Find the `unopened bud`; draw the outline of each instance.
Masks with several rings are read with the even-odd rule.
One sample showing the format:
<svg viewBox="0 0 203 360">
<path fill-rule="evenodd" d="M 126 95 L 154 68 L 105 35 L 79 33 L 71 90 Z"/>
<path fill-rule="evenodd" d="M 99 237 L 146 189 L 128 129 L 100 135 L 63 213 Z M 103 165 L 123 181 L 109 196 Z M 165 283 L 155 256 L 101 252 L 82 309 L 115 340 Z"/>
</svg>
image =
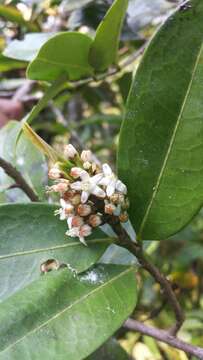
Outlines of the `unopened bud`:
<svg viewBox="0 0 203 360">
<path fill-rule="evenodd" d="M 80 194 L 75 194 L 71 199 L 71 203 L 75 206 L 79 205 L 81 202 L 81 198 Z"/>
<path fill-rule="evenodd" d="M 92 232 L 92 229 L 89 225 L 85 224 L 80 228 L 79 234 L 81 237 L 85 237 L 89 236 Z"/>
<path fill-rule="evenodd" d="M 114 204 L 120 204 L 124 203 L 125 198 L 123 194 L 115 193 L 110 197 L 110 201 Z"/>
<path fill-rule="evenodd" d="M 74 208 L 72 204 L 67 203 L 64 209 L 66 215 L 71 215 L 73 212 Z"/>
<path fill-rule="evenodd" d="M 61 182 L 53 186 L 55 190 L 53 191 L 61 193 L 62 194 L 66 192 L 68 190 L 69 184 L 68 184 L 65 182 Z"/>
<path fill-rule="evenodd" d="M 84 223 L 84 221 L 82 217 L 78 216 L 74 216 L 72 219 L 71 223 L 72 227 L 77 227 L 77 228 L 81 227 Z"/>
<path fill-rule="evenodd" d="M 119 218 L 120 222 L 124 223 L 128 221 L 128 214 L 126 213 L 121 213 L 119 216 Z"/>
<path fill-rule="evenodd" d="M 91 168 L 92 164 L 91 163 L 87 161 L 88 162 L 84 162 L 83 164 L 83 168 L 86 170 L 89 170 Z"/>
<path fill-rule="evenodd" d="M 92 160 L 92 152 L 89 150 L 84 150 L 83 152 L 82 150 L 81 156 L 81 160 L 84 162 L 91 162 Z"/>
<path fill-rule="evenodd" d="M 56 167 L 54 167 L 50 169 L 48 173 L 48 177 L 52 180 L 54 180 L 59 179 L 61 175 L 61 171 Z"/>
<path fill-rule="evenodd" d="M 111 204 L 107 204 L 105 205 L 105 209 L 104 210 L 106 214 L 113 215 L 114 211 L 116 210 L 116 206 L 115 205 L 110 203 Z"/>
<path fill-rule="evenodd" d="M 64 153 L 67 157 L 69 159 L 74 158 L 78 153 L 77 151 L 72 144 L 67 144 L 69 145 L 66 145 L 64 149 Z"/>
<path fill-rule="evenodd" d="M 77 167 L 73 167 L 70 172 L 70 175 L 74 178 L 78 178 L 83 170 L 81 168 Z"/>
<path fill-rule="evenodd" d="M 79 215 L 84 217 L 85 216 L 91 215 L 90 214 L 92 210 L 90 205 L 84 204 L 80 204 L 77 209 L 77 211 Z"/>
<path fill-rule="evenodd" d="M 88 220 L 90 225 L 93 227 L 97 227 L 97 226 L 101 225 L 102 221 L 101 222 L 101 217 L 98 215 L 92 215 L 88 218 L 90 219 Z"/>
</svg>

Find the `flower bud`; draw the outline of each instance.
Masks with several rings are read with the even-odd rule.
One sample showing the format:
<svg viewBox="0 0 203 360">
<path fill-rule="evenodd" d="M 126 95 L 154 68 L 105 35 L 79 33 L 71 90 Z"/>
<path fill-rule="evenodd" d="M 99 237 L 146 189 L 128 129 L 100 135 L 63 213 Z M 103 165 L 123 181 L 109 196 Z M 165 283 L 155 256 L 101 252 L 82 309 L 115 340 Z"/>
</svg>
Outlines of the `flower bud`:
<svg viewBox="0 0 203 360">
<path fill-rule="evenodd" d="M 91 162 L 92 160 L 92 152 L 89 150 L 84 150 L 83 152 L 82 150 L 81 156 L 81 160 L 84 162 Z"/>
<path fill-rule="evenodd" d="M 68 190 L 69 184 L 68 184 L 65 182 L 61 182 L 53 186 L 55 192 L 58 192 L 62 194 L 66 192 Z"/>
<path fill-rule="evenodd" d="M 115 193 L 110 197 L 110 200 L 112 203 L 117 205 L 118 204 L 122 204 L 124 202 L 125 198 L 123 194 Z"/>
<path fill-rule="evenodd" d="M 83 168 L 86 170 L 89 170 L 91 168 L 92 164 L 91 163 L 87 161 L 88 162 L 84 162 L 83 164 Z"/>
<path fill-rule="evenodd" d="M 88 220 L 89 224 L 93 227 L 97 227 L 97 226 L 101 225 L 102 221 L 101 222 L 101 217 L 98 215 L 91 215 Z"/>
<path fill-rule="evenodd" d="M 48 173 L 48 177 L 52 180 L 54 180 L 59 179 L 61 175 L 61 171 L 56 167 L 54 167 L 50 169 Z"/>
<path fill-rule="evenodd" d="M 89 225 L 85 224 L 83 225 L 82 225 L 80 229 L 79 234 L 81 237 L 85 237 L 89 236 L 92 232 L 92 229 Z"/>
<path fill-rule="evenodd" d="M 75 206 L 79 205 L 81 202 L 81 198 L 80 194 L 78 194 L 76 193 L 71 199 L 71 203 Z"/>
<path fill-rule="evenodd" d="M 64 154 L 68 157 L 66 158 L 71 159 L 75 157 L 78 153 L 77 151 L 72 144 L 67 144 L 69 145 L 66 145 L 64 149 Z"/>
<path fill-rule="evenodd" d="M 110 203 L 105 205 L 105 209 L 104 210 L 106 214 L 113 215 L 114 211 L 116 210 L 116 206 L 113 204 Z"/>
<path fill-rule="evenodd" d="M 83 170 L 81 168 L 77 167 L 73 167 L 72 169 L 71 167 L 70 175 L 74 178 L 78 178 Z"/>
<path fill-rule="evenodd" d="M 72 214 L 73 214 L 74 208 L 72 204 L 67 203 L 64 209 L 66 215 L 68 216 Z"/>
<path fill-rule="evenodd" d="M 72 217 L 71 226 L 74 227 L 81 227 L 84 223 L 84 221 L 82 217 L 75 215 L 77 216 Z"/>
<path fill-rule="evenodd" d="M 84 216 L 82 217 L 90 215 L 92 210 L 90 205 L 84 204 L 80 204 L 77 209 L 77 213 L 81 216 Z"/>
<path fill-rule="evenodd" d="M 128 221 L 128 214 L 126 213 L 121 213 L 119 216 L 119 218 L 120 222 L 124 223 Z"/>
</svg>

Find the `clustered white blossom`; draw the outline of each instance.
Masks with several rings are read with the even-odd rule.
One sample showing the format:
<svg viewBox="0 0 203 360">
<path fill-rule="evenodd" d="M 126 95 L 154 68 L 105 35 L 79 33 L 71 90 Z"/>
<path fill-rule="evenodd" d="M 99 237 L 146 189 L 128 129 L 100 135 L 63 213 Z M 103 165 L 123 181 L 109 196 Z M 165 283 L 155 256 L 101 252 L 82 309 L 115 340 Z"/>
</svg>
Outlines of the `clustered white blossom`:
<svg viewBox="0 0 203 360">
<path fill-rule="evenodd" d="M 59 215 L 61 220 L 66 220 L 68 227 L 66 234 L 71 237 L 78 237 L 81 242 L 86 245 L 85 238 L 92 234 L 92 229 L 99 226 L 104 223 L 106 218 L 110 216 L 117 216 L 121 222 L 126 222 L 128 218 L 126 211 L 129 205 L 128 200 L 126 196 L 127 192 L 127 188 L 117 177 L 113 172 L 108 164 L 99 165 L 95 163 L 93 155 L 90 150 L 82 151 L 81 156 L 72 145 L 69 144 L 65 146 L 64 152 L 67 162 L 57 162 L 49 171 L 49 178 L 55 181 L 55 184 L 48 188 L 48 192 L 58 192 L 60 195 L 60 209 L 55 212 L 56 215 Z"/>
</svg>

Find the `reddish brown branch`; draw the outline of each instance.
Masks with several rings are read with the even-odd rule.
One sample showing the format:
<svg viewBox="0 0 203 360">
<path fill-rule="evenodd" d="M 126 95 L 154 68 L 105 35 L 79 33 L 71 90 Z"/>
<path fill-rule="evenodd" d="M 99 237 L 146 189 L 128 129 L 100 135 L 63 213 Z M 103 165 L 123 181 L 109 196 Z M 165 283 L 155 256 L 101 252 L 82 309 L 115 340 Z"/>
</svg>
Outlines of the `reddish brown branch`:
<svg viewBox="0 0 203 360">
<path fill-rule="evenodd" d="M 136 331 L 140 333 L 151 337 L 157 340 L 165 343 L 173 347 L 181 350 L 188 354 L 195 356 L 199 359 L 203 360 L 203 348 L 191 345 L 185 342 L 170 334 L 166 331 L 155 328 L 144 324 L 138 321 L 131 319 L 129 319 L 125 322 L 124 327 L 130 330 Z"/>
</svg>

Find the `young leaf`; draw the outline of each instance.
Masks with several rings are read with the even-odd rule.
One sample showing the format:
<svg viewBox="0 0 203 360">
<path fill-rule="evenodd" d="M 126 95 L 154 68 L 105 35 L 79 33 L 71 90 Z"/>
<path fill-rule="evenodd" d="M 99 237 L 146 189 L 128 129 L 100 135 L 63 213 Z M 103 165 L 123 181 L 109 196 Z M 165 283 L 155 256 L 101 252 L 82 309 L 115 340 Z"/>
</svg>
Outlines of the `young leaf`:
<svg viewBox="0 0 203 360">
<path fill-rule="evenodd" d="M 31 142 L 34 145 L 44 154 L 52 161 L 55 162 L 60 159 L 60 155 L 47 143 L 31 128 L 27 122 L 26 122 L 22 124 L 22 128 L 25 134 Z"/>
<path fill-rule="evenodd" d="M 0 297 L 1 301 L 40 277 L 40 265 L 50 259 L 54 259 L 62 263 L 68 264 L 68 266 L 78 272 L 84 271 L 95 263 L 101 256 L 112 241 L 100 230 L 94 231 L 93 235 L 87 238 L 88 246 L 84 246 L 76 239 L 66 236 L 67 226 L 66 221 L 60 221 L 59 218 L 54 216 L 54 211 L 60 207 L 52 205 L 39 203 L 35 204 L 13 204 L 0 206 L 0 271 L 1 275 L 0 288 Z"/>
<path fill-rule="evenodd" d="M 6 48 L 4 49 L 3 54 L 4 56 L 18 60 L 27 61 L 27 62 L 32 61 L 36 57 L 39 50 L 43 44 L 53 36 L 54 36 L 54 33 L 29 33 L 25 35 L 24 39 L 20 40 L 16 40 L 16 39 L 10 42 Z"/>
<path fill-rule="evenodd" d="M 191 0 L 179 8 L 164 24 L 153 39 L 145 54 L 135 77 L 128 100 L 126 115 L 121 131 L 118 159 L 118 165 L 119 175 L 127 185 L 131 204 L 130 211 L 130 218 L 139 236 L 144 239 L 162 239 L 171 235 L 179 230 L 195 215 L 202 205 L 203 191 L 203 75 L 203 2 L 199 0 Z"/>
<path fill-rule="evenodd" d="M 120 33 L 128 3 L 128 0 L 115 0 L 113 4 L 108 11 L 102 22 L 100 24 L 97 30 L 95 38 L 90 50 L 89 57 L 89 61 L 92 66 L 98 71 L 103 71 L 113 64 L 117 64 L 117 56 L 119 44 Z"/>
<path fill-rule="evenodd" d="M 16 23 L 22 26 L 24 26 L 31 31 L 38 31 L 39 29 L 38 25 L 37 24 L 30 21 L 26 21 L 23 16 L 21 12 L 15 7 L 10 5 L 0 5 L 0 16 L 11 22 Z"/>
<path fill-rule="evenodd" d="M 30 79 L 52 81 L 57 79 L 60 75 L 66 74 L 69 80 L 75 80 L 92 75 L 93 70 L 92 69 L 88 62 L 88 55 L 90 47 L 92 43 L 92 39 L 86 35 L 81 33 L 75 32 L 67 32 L 63 33 L 60 33 L 54 36 L 45 43 L 41 48 L 38 54 L 35 59 L 31 62 L 27 70 L 27 75 Z"/>
<path fill-rule="evenodd" d="M 137 295 L 135 268 L 112 265 L 99 265 L 80 276 L 76 276 L 66 269 L 48 274 L 34 282 L 2 303 L 0 309 L 0 360 L 12 359 L 12 360 L 32 358 L 36 360 L 44 359 L 79 360 L 84 359 L 106 341 L 122 324 L 131 313 L 136 305 Z"/>
</svg>

